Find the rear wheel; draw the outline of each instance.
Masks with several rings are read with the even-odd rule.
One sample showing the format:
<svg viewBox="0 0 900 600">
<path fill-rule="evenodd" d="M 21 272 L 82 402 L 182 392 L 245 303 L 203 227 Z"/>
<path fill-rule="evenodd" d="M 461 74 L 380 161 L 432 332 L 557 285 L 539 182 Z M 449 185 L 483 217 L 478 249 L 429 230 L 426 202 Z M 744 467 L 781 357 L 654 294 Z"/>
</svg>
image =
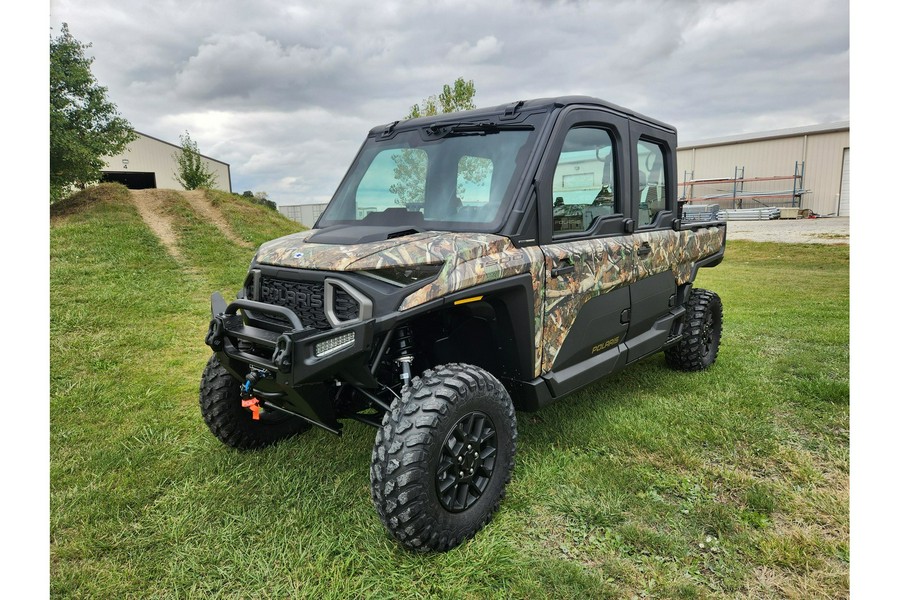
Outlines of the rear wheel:
<svg viewBox="0 0 900 600">
<path fill-rule="evenodd" d="M 240 392 L 240 382 L 231 375 L 220 363 L 214 354 L 209 360 L 203 373 L 201 381 L 199 402 L 202 415 L 211 432 L 222 442 L 231 447 L 244 450 L 260 448 L 307 430 L 310 426 L 300 419 L 281 413 L 261 410 L 259 420 L 254 420 L 250 409 L 242 407 Z"/>
<path fill-rule="evenodd" d="M 685 371 L 698 371 L 710 367 L 716 360 L 720 343 L 723 319 L 723 310 L 721 300 L 717 294 L 708 290 L 694 289 L 687 303 L 683 336 L 680 342 L 665 350 L 666 361 L 670 367 Z"/>
<path fill-rule="evenodd" d="M 493 375 L 477 367 L 461 364 L 450 364 L 429 370 L 414 379 L 385 415 L 374 446 L 370 471 L 372 498 L 381 520 L 393 537 L 409 549 L 447 551 L 474 535 L 491 520 L 502 499 L 514 465 L 516 438 L 516 418 L 510 397 L 502 385 Z"/>
</svg>

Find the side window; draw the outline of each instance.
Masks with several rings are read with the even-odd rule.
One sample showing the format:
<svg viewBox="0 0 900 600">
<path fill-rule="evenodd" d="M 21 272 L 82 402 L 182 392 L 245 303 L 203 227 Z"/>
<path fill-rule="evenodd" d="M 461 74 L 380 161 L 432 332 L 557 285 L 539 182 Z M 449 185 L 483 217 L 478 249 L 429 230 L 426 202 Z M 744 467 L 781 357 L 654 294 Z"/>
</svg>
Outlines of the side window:
<svg viewBox="0 0 900 600">
<path fill-rule="evenodd" d="M 638 190 L 638 227 L 644 227 L 652 224 L 657 214 L 666 208 L 666 181 L 662 146 L 655 143 L 640 139 L 637 144 L 637 154 L 639 183 Z"/>
<path fill-rule="evenodd" d="M 553 234 L 587 231 L 595 219 L 617 212 L 613 142 L 608 131 L 598 128 L 578 127 L 570 130 L 565 139 L 553 177 Z"/>
</svg>

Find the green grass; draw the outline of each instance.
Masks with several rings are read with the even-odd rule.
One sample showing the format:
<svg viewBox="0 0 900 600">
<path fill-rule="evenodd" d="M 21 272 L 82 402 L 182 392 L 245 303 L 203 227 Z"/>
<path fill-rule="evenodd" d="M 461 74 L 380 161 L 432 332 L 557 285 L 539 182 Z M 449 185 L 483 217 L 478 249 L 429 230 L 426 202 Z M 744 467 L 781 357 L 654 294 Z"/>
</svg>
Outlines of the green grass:
<svg viewBox="0 0 900 600">
<path fill-rule="evenodd" d="M 264 207 L 236 194 L 230 194 L 216 190 L 207 190 L 206 194 L 209 200 L 224 214 L 232 229 L 243 239 L 256 247 L 269 240 L 289 234 L 305 228 L 297 223 L 286 218 L 276 211 Z"/>
<path fill-rule="evenodd" d="M 122 190 L 106 186 L 92 198 L 57 210 L 51 232 L 51 594 L 62 597 L 548 598 L 842 597 L 848 595 L 849 345 L 848 246 L 730 243 L 724 264 L 701 272 L 697 284 L 720 293 L 727 318 L 719 362 L 708 372 L 687 375 L 669 370 L 657 355 L 538 413 L 519 415 L 520 442 L 516 471 L 496 520 L 473 540 L 446 554 L 420 555 L 401 550 L 385 533 L 368 498 L 368 462 L 375 431 L 351 421 L 341 439 L 317 430 L 263 451 L 242 454 L 221 446 L 207 431 L 197 408 L 197 381 L 210 351 L 203 345 L 211 291 L 234 295 L 255 250 L 230 244 L 176 195 L 169 204 L 188 270 L 171 258 L 145 226 Z M 269 210 L 227 195 L 216 201 L 237 234 L 254 245 L 296 227 Z"/>
</svg>

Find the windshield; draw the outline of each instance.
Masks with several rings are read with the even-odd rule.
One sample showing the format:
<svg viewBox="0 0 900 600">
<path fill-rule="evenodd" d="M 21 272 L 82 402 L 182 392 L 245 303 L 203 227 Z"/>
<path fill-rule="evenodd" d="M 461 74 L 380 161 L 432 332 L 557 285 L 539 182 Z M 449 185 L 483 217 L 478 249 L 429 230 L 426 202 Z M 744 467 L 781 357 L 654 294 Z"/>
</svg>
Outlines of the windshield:
<svg viewBox="0 0 900 600">
<path fill-rule="evenodd" d="M 526 120 L 526 124 L 506 125 L 464 124 L 436 129 L 420 129 L 399 132 L 389 140 L 369 139 L 317 224 L 319 228 L 342 224 L 377 225 L 406 225 L 424 230 L 492 232 L 498 228 L 534 143 L 537 129 Z M 535 120 L 544 116 L 532 115 Z"/>
</svg>

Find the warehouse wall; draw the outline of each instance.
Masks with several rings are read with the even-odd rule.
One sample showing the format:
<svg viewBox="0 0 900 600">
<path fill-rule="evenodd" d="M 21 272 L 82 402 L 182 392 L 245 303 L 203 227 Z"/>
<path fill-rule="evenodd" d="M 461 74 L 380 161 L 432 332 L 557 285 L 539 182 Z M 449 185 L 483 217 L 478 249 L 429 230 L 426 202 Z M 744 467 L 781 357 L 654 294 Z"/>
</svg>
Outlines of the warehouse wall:
<svg viewBox="0 0 900 600">
<path fill-rule="evenodd" d="M 816 213 L 825 215 L 837 212 L 840 192 L 843 152 L 844 148 L 849 148 L 849 131 L 843 131 L 809 136 L 808 140 L 806 164 L 807 176 L 804 185 L 813 191 L 810 195 L 810 204 L 805 206 L 812 209 Z"/>
<path fill-rule="evenodd" d="M 106 165 L 103 172 L 152 172 L 156 174 L 156 188 L 183 190 L 173 175 L 179 170 L 174 155 L 182 150 L 179 146 L 172 144 L 138 133 L 137 139 L 130 144 L 123 153 L 105 159 Z M 203 162 L 211 172 L 215 174 L 217 183 L 216 188 L 231 193 L 230 169 L 228 164 L 202 157 Z M 127 168 L 123 159 L 127 159 Z"/>
<path fill-rule="evenodd" d="M 278 211 L 288 218 L 302 224 L 307 227 L 312 228 L 318 218 L 327 206 L 327 203 L 320 203 L 318 204 L 290 205 L 279 206 Z"/>
<path fill-rule="evenodd" d="M 795 161 L 806 161 L 806 169 L 803 187 L 812 191 L 802 197 L 801 206 L 823 215 L 836 213 L 840 189 L 843 149 L 849 147 L 849 130 L 835 132 L 803 134 L 788 137 L 744 142 L 739 141 L 707 146 L 679 148 L 677 155 L 679 183 L 684 181 L 685 170 L 692 179 L 731 178 L 735 177 L 735 167 L 744 167 L 744 178 L 783 176 L 793 176 Z M 750 189 L 761 191 L 791 190 L 793 186 L 791 179 L 775 182 L 745 183 L 745 190 Z M 694 192 L 696 196 L 728 191 L 729 183 L 716 186 L 695 186 Z"/>
<path fill-rule="evenodd" d="M 698 148 L 678 152 L 679 173 L 682 178 L 684 170 L 693 171 L 693 179 L 710 178 L 734 178 L 735 166 L 745 166 L 745 177 L 766 177 L 793 174 L 795 160 L 802 160 L 803 152 L 803 138 L 790 138 L 788 139 L 769 140 Z M 689 154 L 687 162 L 682 163 L 682 153 Z"/>
</svg>

